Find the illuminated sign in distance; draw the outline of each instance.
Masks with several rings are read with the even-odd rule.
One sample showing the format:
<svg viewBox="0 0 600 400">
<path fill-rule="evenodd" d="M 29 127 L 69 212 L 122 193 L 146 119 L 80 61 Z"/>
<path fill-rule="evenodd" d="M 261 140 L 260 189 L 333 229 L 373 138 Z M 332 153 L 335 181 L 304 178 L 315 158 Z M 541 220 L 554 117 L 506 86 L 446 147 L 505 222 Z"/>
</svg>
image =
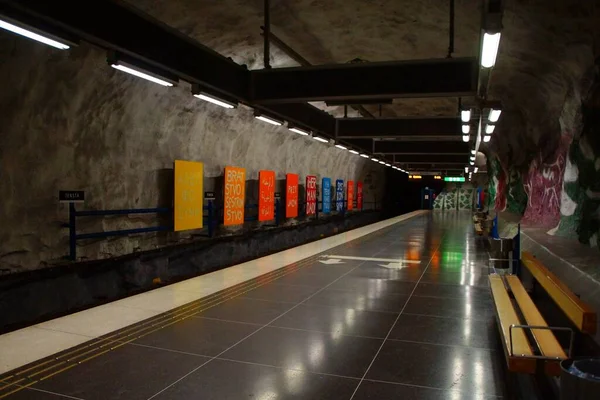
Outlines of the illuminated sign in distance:
<svg viewBox="0 0 600 400">
<path fill-rule="evenodd" d="M 444 181 L 449 182 L 465 182 L 465 178 L 463 177 L 444 177 Z"/>
</svg>

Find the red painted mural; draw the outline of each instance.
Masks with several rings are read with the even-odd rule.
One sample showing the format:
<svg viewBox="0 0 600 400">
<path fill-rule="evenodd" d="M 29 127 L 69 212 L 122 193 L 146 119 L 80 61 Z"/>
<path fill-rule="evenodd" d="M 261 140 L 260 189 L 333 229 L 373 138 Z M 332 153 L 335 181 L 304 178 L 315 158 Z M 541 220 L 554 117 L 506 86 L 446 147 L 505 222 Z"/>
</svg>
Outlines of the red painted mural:
<svg viewBox="0 0 600 400">
<path fill-rule="evenodd" d="M 552 228 L 556 226 L 560 219 L 560 209 L 561 193 L 567 153 L 572 137 L 565 133 L 561 138 L 561 142 L 557 150 L 554 162 L 550 163 L 543 163 L 541 159 L 536 159 L 531 165 L 529 171 L 524 177 L 524 182 L 525 190 L 528 196 L 528 204 L 521 222 L 525 225 L 548 228 Z"/>
</svg>

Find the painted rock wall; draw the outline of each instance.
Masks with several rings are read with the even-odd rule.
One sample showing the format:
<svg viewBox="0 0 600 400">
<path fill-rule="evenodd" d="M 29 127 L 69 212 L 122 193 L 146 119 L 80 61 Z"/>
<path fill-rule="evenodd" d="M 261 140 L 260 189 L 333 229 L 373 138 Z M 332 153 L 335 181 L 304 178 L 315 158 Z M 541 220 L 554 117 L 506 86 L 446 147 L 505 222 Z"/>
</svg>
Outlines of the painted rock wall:
<svg viewBox="0 0 600 400">
<path fill-rule="evenodd" d="M 556 226 L 560 219 L 560 200 L 562 187 L 562 183 L 565 169 L 567 152 L 571 139 L 570 134 L 564 134 L 556 151 L 556 155 L 552 161 L 546 162 L 539 157 L 532 163 L 525 178 L 525 190 L 528 197 L 528 201 L 522 223 L 526 225 L 548 228 Z"/>
<path fill-rule="evenodd" d="M 458 191 L 458 210 L 472 210 L 474 203 L 474 192 L 475 192 L 473 188 L 459 188 Z"/>
<path fill-rule="evenodd" d="M 560 221 L 557 227 L 549 232 L 560 236 L 577 237 L 580 242 L 594 246 L 599 246 L 600 228 L 600 85 L 597 81 L 590 91 L 589 95 L 582 107 L 582 126 L 581 133 L 573 140 L 568 153 L 561 196 Z"/>
</svg>

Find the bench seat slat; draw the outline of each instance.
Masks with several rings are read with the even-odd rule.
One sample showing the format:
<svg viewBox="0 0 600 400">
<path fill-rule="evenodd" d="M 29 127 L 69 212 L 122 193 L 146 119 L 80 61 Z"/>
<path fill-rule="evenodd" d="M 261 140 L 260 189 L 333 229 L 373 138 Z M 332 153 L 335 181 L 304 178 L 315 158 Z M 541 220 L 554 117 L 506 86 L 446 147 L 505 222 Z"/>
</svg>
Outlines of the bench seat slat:
<svg viewBox="0 0 600 400">
<path fill-rule="evenodd" d="M 510 348 L 510 342 L 509 327 L 514 324 L 519 326 L 521 323 L 511 301 L 503 281 L 499 275 L 494 274 L 489 276 L 489 280 L 496 311 L 499 327 L 503 342 L 503 346 L 507 361 L 509 370 L 515 372 L 534 373 L 536 366 L 536 360 L 521 357 L 533 356 L 533 353 L 528 341 L 526 335 L 522 329 L 512 329 L 513 349 L 514 356 L 509 356 Z"/>
<path fill-rule="evenodd" d="M 547 326 L 546 322 L 534 304 L 518 277 L 514 276 L 507 276 L 506 279 L 508 284 L 526 321 L 526 325 Z M 543 356 L 566 359 L 567 357 L 552 331 L 539 329 L 532 329 L 531 332 Z"/>
<path fill-rule="evenodd" d="M 569 289 L 566 285 L 562 283 L 559 279 L 528 252 L 523 252 L 522 257 L 522 263 L 565 314 L 582 333 L 595 334 L 596 330 L 596 313 L 573 293 Z"/>
</svg>

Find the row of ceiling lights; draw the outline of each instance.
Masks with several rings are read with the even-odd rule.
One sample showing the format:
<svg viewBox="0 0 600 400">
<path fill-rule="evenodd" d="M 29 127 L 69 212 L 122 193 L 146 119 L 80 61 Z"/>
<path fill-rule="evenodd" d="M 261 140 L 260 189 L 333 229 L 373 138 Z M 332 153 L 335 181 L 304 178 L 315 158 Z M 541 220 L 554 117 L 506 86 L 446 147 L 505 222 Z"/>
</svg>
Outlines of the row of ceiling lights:
<svg viewBox="0 0 600 400">
<path fill-rule="evenodd" d="M 71 42 L 40 31 L 34 28 L 13 20 L 7 21 L 0 19 L 0 28 L 4 29 L 28 38 L 45 44 L 61 50 L 67 50 L 76 44 Z M 110 53 L 108 59 L 110 66 L 118 70 L 166 87 L 174 87 L 177 83 L 177 77 L 167 77 L 168 74 L 160 74 L 146 70 L 129 62 L 120 60 L 116 53 Z M 199 85 L 192 84 L 192 95 L 197 98 L 227 109 L 233 109 L 237 107 L 238 103 L 234 101 L 230 101 L 203 90 Z M 365 153 L 360 153 L 354 149 L 350 149 L 338 143 L 334 146 L 339 149 L 348 151 L 353 154 L 366 158 L 385 166 L 389 167 L 402 172 L 409 173 L 403 169 L 372 157 Z M 310 136 L 315 140 L 324 143 L 330 143 L 328 139 L 318 136 L 292 125 L 288 124 L 288 130 L 304 136 Z M 278 126 L 282 126 L 286 122 L 255 111 L 255 118 L 267 123 Z"/>
<path fill-rule="evenodd" d="M 484 32 L 483 39 L 482 51 L 480 60 L 482 68 L 492 68 L 495 64 L 500 43 L 501 33 L 497 32 L 492 33 Z M 491 140 L 491 136 L 495 129 L 495 125 L 498 121 L 502 112 L 501 108 L 496 105 L 491 107 L 486 107 L 481 109 L 482 113 L 479 113 L 480 123 L 483 123 L 482 116 L 487 113 L 487 119 L 483 133 L 482 141 L 486 143 Z M 462 138 L 464 142 L 470 142 L 470 132 L 471 128 L 470 123 L 472 112 L 470 108 L 460 110 L 462 125 Z M 469 163 L 471 167 L 465 166 L 465 173 L 467 173 L 470 182 L 473 174 L 478 172 L 478 167 L 474 166 L 477 152 L 475 148 L 471 151 Z"/>
</svg>

